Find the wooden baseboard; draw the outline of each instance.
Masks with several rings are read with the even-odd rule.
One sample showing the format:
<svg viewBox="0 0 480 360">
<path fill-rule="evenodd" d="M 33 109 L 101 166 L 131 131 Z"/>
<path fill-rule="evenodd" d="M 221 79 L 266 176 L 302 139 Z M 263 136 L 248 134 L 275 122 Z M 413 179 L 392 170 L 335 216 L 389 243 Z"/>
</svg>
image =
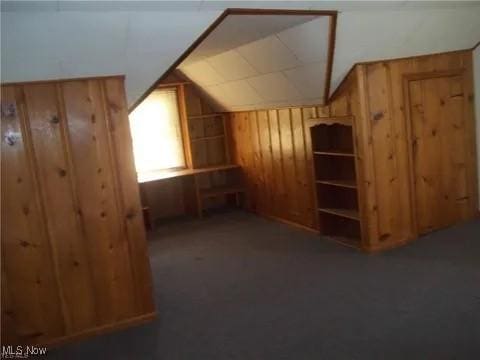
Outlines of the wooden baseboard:
<svg viewBox="0 0 480 360">
<path fill-rule="evenodd" d="M 76 333 L 67 335 L 59 338 L 53 339 L 49 341 L 37 344 L 35 345 L 41 346 L 45 346 L 48 348 L 53 348 L 58 347 L 67 343 L 75 342 L 89 337 L 96 336 L 108 333 L 115 331 L 122 330 L 127 328 L 144 324 L 153 320 L 157 317 L 157 313 L 155 310 L 154 312 L 131 318 L 114 323 L 101 326 Z"/>
</svg>

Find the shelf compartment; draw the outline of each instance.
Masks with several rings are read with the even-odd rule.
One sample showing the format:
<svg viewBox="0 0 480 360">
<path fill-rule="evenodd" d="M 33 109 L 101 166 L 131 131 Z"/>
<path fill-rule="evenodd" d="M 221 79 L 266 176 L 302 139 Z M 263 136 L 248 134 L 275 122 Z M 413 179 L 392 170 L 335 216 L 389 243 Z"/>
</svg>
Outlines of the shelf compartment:
<svg viewBox="0 0 480 360">
<path fill-rule="evenodd" d="M 361 248 L 361 238 L 360 223 L 358 219 L 353 219 L 349 217 L 337 216 L 339 215 L 328 212 L 319 212 L 319 218 L 320 226 L 322 235 L 332 239 L 345 245 L 357 248 Z"/>
<path fill-rule="evenodd" d="M 316 188 L 317 198 L 317 203 L 319 208 L 334 209 L 338 208 L 341 209 L 347 209 L 358 210 L 358 195 L 356 189 L 351 188 L 323 185 L 319 184 Z"/>
<path fill-rule="evenodd" d="M 318 208 L 318 211 L 324 213 L 341 217 L 353 220 L 359 221 L 359 215 L 358 211 L 354 209 L 334 208 Z"/>
<path fill-rule="evenodd" d="M 317 180 L 316 182 L 317 184 L 333 186 L 339 187 L 352 189 L 356 189 L 357 185 L 355 180 L 340 180 L 336 179 L 338 180 Z"/>
<path fill-rule="evenodd" d="M 311 127 L 311 134 L 313 151 L 316 152 L 335 155 L 338 154 L 351 154 L 353 157 L 354 151 L 352 126 L 335 123 L 333 124 L 321 124 Z"/>
<path fill-rule="evenodd" d="M 328 181 L 334 179 L 338 181 L 345 181 L 356 182 L 355 165 L 353 157 L 344 157 L 322 156 L 316 156 L 313 158 L 315 170 L 315 181 Z"/>
</svg>

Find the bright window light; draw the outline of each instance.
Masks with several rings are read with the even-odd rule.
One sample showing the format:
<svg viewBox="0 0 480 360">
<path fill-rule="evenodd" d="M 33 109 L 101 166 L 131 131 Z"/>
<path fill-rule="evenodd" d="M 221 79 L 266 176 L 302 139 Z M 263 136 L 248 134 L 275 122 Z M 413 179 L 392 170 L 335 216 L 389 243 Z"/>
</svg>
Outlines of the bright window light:
<svg viewBox="0 0 480 360">
<path fill-rule="evenodd" d="M 129 118 L 132 137 L 135 162 L 137 173 L 141 173 L 168 169 L 172 168 L 185 167 L 185 161 L 178 108 L 177 97 L 177 93 L 175 88 L 169 88 L 154 91 L 133 111 Z"/>
</svg>

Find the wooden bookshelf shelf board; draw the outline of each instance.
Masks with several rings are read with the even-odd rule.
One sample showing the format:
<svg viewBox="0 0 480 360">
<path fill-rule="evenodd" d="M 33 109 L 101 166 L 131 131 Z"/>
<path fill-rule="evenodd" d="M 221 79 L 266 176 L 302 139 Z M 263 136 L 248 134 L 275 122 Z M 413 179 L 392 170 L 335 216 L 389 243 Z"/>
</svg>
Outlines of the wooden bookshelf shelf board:
<svg viewBox="0 0 480 360">
<path fill-rule="evenodd" d="M 316 155 L 334 156 L 353 157 L 355 156 L 355 154 L 347 152 L 339 151 L 314 151 L 313 153 Z"/>
<path fill-rule="evenodd" d="M 334 208 L 318 208 L 318 211 L 321 212 L 330 214 L 358 221 L 359 219 L 359 214 L 357 210 L 350 209 Z"/>
</svg>

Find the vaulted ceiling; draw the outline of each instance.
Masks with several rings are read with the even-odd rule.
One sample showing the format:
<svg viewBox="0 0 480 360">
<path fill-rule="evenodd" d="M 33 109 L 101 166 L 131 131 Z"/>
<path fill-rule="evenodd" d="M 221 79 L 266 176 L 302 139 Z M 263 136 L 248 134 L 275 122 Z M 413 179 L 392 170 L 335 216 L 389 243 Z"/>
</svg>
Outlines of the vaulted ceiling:
<svg viewBox="0 0 480 360">
<path fill-rule="evenodd" d="M 179 68 L 186 76 L 202 88 L 218 106 L 220 110 L 234 111 L 295 105 L 310 105 L 323 103 L 325 87 L 329 44 L 330 16 L 280 15 L 228 15 L 225 19 L 182 63 Z"/>
<path fill-rule="evenodd" d="M 384 2 L 317 1 L 203 1 L 2 1 L 1 28 L 1 82 L 9 82 L 119 74 L 126 74 L 126 87 L 129 105 L 139 99 L 221 13 L 226 7 L 310 9 L 339 10 L 331 90 L 335 88 L 354 63 L 364 61 L 402 57 L 470 48 L 480 40 L 480 2 L 434 2 L 394 1 Z M 308 69 L 289 78 L 286 72 L 306 66 L 317 58 L 305 60 L 305 48 L 297 45 L 298 41 L 281 35 L 314 24 L 315 19 L 305 22 L 298 22 L 279 23 L 257 31 L 266 31 L 260 38 L 241 35 L 241 41 L 232 41 L 231 45 L 224 45 L 229 40 L 219 37 L 218 48 L 208 43 L 199 49 L 198 58 L 190 59 L 181 67 L 188 76 L 188 67 L 204 61 L 228 83 L 263 76 L 267 77 L 246 82 L 252 90 L 251 98 L 233 102 L 224 100 L 224 106 L 235 108 L 281 102 L 279 94 L 272 94 L 283 87 L 296 94 L 289 99 L 292 103 L 310 95 L 307 85 L 299 89 L 294 83 L 303 77 L 307 80 L 312 77 Z M 274 51 L 282 52 L 282 58 L 291 58 L 291 67 L 276 66 L 270 79 L 264 64 L 280 59 L 258 60 L 226 74 L 224 67 L 229 61 L 242 62 L 235 54 L 240 54 L 244 60 L 256 52 L 270 54 Z M 244 84 L 233 90 L 229 94 L 238 94 Z M 265 87 L 265 81 L 278 84 Z M 278 80 L 279 71 L 284 80 Z M 264 51 L 267 45 L 272 51 Z"/>
</svg>

